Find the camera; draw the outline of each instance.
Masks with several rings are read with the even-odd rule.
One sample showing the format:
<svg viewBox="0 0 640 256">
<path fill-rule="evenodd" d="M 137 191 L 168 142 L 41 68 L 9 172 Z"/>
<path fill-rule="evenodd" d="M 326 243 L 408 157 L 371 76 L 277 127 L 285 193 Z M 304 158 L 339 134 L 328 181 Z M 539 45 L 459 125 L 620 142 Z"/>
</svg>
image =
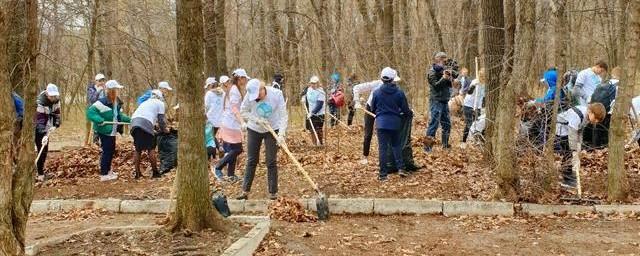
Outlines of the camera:
<svg viewBox="0 0 640 256">
<path fill-rule="evenodd" d="M 445 71 L 443 71 L 454 78 L 454 79 L 458 77 L 459 73 L 459 65 L 457 61 L 454 59 L 450 58 L 446 60 L 444 64 L 445 68 Z"/>
</svg>

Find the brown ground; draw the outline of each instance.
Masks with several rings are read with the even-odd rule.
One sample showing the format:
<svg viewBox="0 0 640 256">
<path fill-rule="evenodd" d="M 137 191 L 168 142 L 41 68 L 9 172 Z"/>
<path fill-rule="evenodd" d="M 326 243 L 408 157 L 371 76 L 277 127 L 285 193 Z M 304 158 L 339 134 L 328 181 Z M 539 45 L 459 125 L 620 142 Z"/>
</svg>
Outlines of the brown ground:
<svg viewBox="0 0 640 256">
<path fill-rule="evenodd" d="M 398 216 L 382 217 L 360 216 L 334 216 L 328 222 L 310 223 L 292 223 L 273 220 L 270 232 L 254 255 L 260 256 L 275 255 L 468 255 L 636 255 L 640 252 L 640 219 L 628 218 L 612 221 L 604 218 L 584 217 L 495 218 L 471 217 L 447 218 L 440 216 Z"/>
<path fill-rule="evenodd" d="M 415 158 L 417 162 L 426 166 L 420 173 L 407 178 L 401 178 L 393 175 L 388 183 L 380 184 L 377 180 L 377 143 L 374 135 L 368 166 L 363 166 L 356 163 L 361 157 L 362 129 L 359 115 L 353 132 L 342 128 L 329 131 L 327 147 L 316 148 L 309 145 L 310 137 L 297 125 L 290 129 L 288 140 L 290 148 L 325 193 L 338 197 L 376 197 L 459 200 L 492 200 L 495 188 L 495 173 L 487 168 L 487 163 L 483 159 L 481 149 L 473 147 L 463 150 L 458 147 L 463 125 L 459 118 L 454 118 L 454 128 L 451 140 L 454 147 L 449 151 L 443 151 L 436 145 L 435 152 L 428 154 L 423 153 L 420 142 L 414 143 Z M 153 180 L 147 177 L 137 181 L 131 179 L 132 164 L 131 143 L 119 138 L 121 158 L 114 161 L 114 169 L 120 173 L 121 179 L 115 182 L 103 183 L 99 182 L 98 173 L 99 149 L 64 150 L 58 154 L 54 153 L 48 162 L 48 167 L 67 166 L 49 170 L 56 178 L 41 184 L 36 184 L 34 199 L 57 198 L 123 198 L 128 199 L 169 198 L 174 172 L 159 180 Z M 585 167 L 582 171 L 583 189 L 586 196 L 597 199 L 606 198 L 606 153 L 598 153 L 584 156 L 583 163 Z M 314 193 L 282 150 L 279 155 L 279 194 L 292 197 L 311 197 Z M 640 202 L 640 154 L 630 153 L 627 160 L 629 181 L 631 185 L 630 201 Z M 257 199 L 266 198 L 266 169 L 263 162 L 258 169 L 250 198 Z M 542 197 L 524 196 L 521 200 L 532 202 L 558 202 L 562 195 L 557 185 L 553 183 L 554 187 L 551 192 Z M 529 186 L 534 183 L 533 168 L 521 166 L 521 179 L 525 193 L 531 190 Z M 240 192 L 240 183 L 234 184 L 214 184 L 232 197 Z M 421 119 L 416 119 L 413 130 L 416 141 L 421 137 L 425 129 L 425 124 Z M 246 153 L 241 154 L 236 174 L 242 178 Z M 540 165 L 538 160 L 529 161 L 531 166 Z M 143 175 L 151 175 L 148 169 Z M 82 136 L 75 136 L 79 141 Z"/>
<path fill-rule="evenodd" d="M 190 255 L 218 255 L 250 229 L 251 225 L 239 225 L 240 229 L 228 235 L 213 232 L 209 230 L 197 233 L 183 232 L 172 234 L 163 229 L 148 231 L 98 231 L 74 236 L 62 243 L 45 247 L 40 250 L 40 255 Z M 27 244 L 32 244 L 39 240 L 55 237 L 84 230 L 93 227 L 107 227 L 137 225 L 137 226 L 154 225 L 159 220 L 163 219 L 165 215 L 119 214 L 115 214 L 93 210 L 76 210 L 66 213 L 60 213 L 31 216 L 28 223 Z"/>
</svg>

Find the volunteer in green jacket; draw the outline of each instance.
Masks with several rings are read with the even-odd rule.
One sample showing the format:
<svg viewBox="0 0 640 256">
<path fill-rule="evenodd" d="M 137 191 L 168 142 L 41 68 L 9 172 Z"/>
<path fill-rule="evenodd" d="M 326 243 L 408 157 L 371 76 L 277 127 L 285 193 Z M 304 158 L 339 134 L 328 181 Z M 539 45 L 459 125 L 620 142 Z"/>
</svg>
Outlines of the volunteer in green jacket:
<svg viewBox="0 0 640 256">
<path fill-rule="evenodd" d="M 122 133 L 122 125 L 114 124 L 120 122 L 131 122 L 130 117 L 121 112 L 122 101 L 118 97 L 119 89 L 124 88 L 115 80 L 106 81 L 106 96 L 100 98 L 87 109 L 87 119 L 93 123 L 93 127 L 100 138 L 102 151 L 100 162 L 100 181 L 108 181 L 117 179 L 119 175 L 111 170 L 111 163 L 115 150 L 117 133 Z"/>
</svg>

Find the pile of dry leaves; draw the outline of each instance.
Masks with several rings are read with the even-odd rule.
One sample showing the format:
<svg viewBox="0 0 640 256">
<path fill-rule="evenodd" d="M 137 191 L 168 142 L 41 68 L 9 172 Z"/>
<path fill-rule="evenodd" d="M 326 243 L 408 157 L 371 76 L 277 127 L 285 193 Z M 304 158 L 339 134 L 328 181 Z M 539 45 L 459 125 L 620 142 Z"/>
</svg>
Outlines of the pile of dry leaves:
<svg viewBox="0 0 640 256">
<path fill-rule="evenodd" d="M 269 205 L 269 215 L 271 219 L 275 219 L 290 222 L 317 222 L 317 217 L 307 213 L 307 212 L 301 203 L 297 200 L 285 197 L 281 197 Z"/>
</svg>

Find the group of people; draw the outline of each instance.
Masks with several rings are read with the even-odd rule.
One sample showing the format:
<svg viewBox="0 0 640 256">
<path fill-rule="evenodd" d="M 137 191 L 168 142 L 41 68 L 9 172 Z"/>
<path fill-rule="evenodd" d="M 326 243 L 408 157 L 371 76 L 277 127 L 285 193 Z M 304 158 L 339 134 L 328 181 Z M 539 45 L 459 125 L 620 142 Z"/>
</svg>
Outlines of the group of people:
<svg viewBox="0 0 640 256">
<path fill-rule="evenodd" d="M 240 199 L 247 199 L 251 189 L 262 145 L 265 149 L 269 198 L 276 199 L 278 190 L 278 167 L 277 158 L 278 146 L 285 142 L 288 119 L 285 97 L 283 93 L 284 77 L 277 73 L 270 84 L 249 77 L 245 69 L 236 69 L 229 76 L 209 77 L 204 84 L 205 143 L 210 169 L 217 181 L 234 183 L 240 180 L 235 171 L 239 155 L 245 151 L 247 155 Z M 318 76 L 312 76 L 299 98 L 306 112 L 305 126 L 314 145 L 323 146 L 325 118 L 330 118 L 331 127 L 341 122 L 341 109 L 348 109 L 348 125 L 352 124 L 356 108 L 364 112 L 364 132 L 361 164 L 367 165 L 374 128 L 378 141 L 379 163 L 378 180 L 386 182 L 390 173 L 405 177 L 421 169 L 414 160 L 411 139 L 413 112 L 402 89 L 397 84 L 402 81 L 396 70 L 387 67 L 381 70 L 378 80 L 360 83 L 353 74 L 343 84 L 337 72 L 331 75 L 327 94 Z M 526 107 L 534 109 L 537 117 L 524 116 L 522 122 L 523 129 L 535 145 L 543 145 L 551 133 L 549 124 L 556 121 L 556 149 L 563 161 L 562 187 L 569 189 L 577 186 L 571 164 L 572 152 L 584 145 L 589 149 L 607 147 L 608 127 L 619 84 L 620 68 L 613 68 L 610 79 L 604 79 L 609 69 L 605 61 L 597 61 L 595 65 L 579 72 L 570 70 L 558 81 L 557 69 L 552 68 L 544 72 L 541 82 L 548 87 L 544 96 L 528 102 Z M 141 154 L 146 151 L 151 162 L 152 178 L 160 177 L 166 170 L 158 170 L 155 152 L 157 134 L 169 133 L 165 99 L 174 89 L 166 82 L 161 82 L 138 98 L 136 109 L 131 117 L 122 112 L 123 103 L 118 96 L 123 86 L 114 80 L 107 80 L 103 74 L 98 74 L 87 88 L 87 119 L 92 125 L 87 137 L 99 144 L 102 150 L 100 161 L 100 181 L 117 180 L 118 174 L 110 169 L 116 146 L 116 135 L 123 132 L 123 126 L 128 125 L 135 149 L 134 179 L 141 178 L 140 163 Z M 428 71 L 430 120 L 425 135 L 432 139 L 441 127 L 441 145 L 445 150 L 450 148 L 451 112 L 461 112 L 464 122 L 460 147 L 466 149 L 469 136 L 482 136 L 486 120 L 484 110 L 486 75 L 484 69 L 479 69 L 474 80 L 466 68 L 459 69 L 456 63 L 443 52 L 437 52 Z M 44 167 L 47 155 L 48 136 L 60 125 L 60 94 L 56 85 L 50 84 L 38 95 L 35 122 L 35 141 L 39 154 L 37 164 L 38 180 L 45 180 Z M 560 93 L 557 120 L 549 120 L 557 90 Z M 635 119 L 640 109 L 640 96 L 632 100 L 631 116 Z M 17 118 L 22 116 L 22 99 L 13 92 Z M 426 153 L 434 150 L 430 143 L 423 146 Z"/>
</svg>

